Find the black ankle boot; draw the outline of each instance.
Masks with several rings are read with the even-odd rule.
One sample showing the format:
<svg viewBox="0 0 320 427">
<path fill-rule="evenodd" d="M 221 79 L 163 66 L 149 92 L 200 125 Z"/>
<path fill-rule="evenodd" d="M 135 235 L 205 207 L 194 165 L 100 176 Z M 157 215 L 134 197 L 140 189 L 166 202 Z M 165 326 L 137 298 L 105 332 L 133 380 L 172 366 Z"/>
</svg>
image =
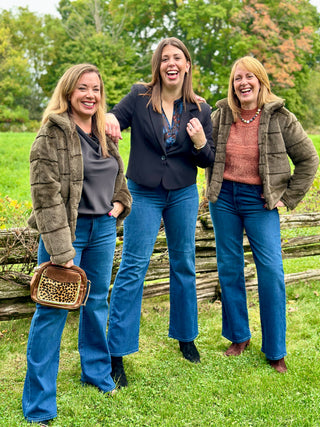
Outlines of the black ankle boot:
<svg viewBox="0 0 320 427">
<path fill-rule="evenodd" d="M 126 387 L 128 386 L 128 384 L 123 364 L 123 358 L 121 357 L 117 357 L 111 356 L 111 361 L 112 369 L 111 376 L 116 385 L 117 388 Z"/>
<path fill-rule="evenodd" d="M 183 342 L 179 341 L 180 349 L 183 355 L 183 357 L 193 363 L 200 363 L 200 356 L 198 351 L 194 343 L 194 341 L 187 342 Z"/>
</svg>

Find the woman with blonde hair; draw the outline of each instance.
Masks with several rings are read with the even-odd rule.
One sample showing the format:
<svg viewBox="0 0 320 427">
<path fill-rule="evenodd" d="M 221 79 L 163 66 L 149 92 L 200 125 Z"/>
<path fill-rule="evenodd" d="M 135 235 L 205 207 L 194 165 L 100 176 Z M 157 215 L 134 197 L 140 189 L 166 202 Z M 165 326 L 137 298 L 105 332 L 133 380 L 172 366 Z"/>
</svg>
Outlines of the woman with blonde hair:
<svg viewBox="0 0 320 427">
<path fill-rule="evenodd" d="M 28 224 L 39 231 L 38 265 L 50 259 L 52 263 L 69 267 L 74 264 L 84 269 L 91 284 L 91 290 L 86 305 L 80 308 L 79 335 L 78 345 L 81 362 L 81 382 L 96 387 L 104 393 L 112 393 L 116 386 L 111 377 L 111 363 L 106 334 L 108 311 L 107 297 L 111 276 L 116 238 L 116 225 L 130 213 L 131 199 L 123 172 L 123 164 L 115 144 L 105 136 L 105 100 L 103 83 L 98 69 L 92 64 L 79 64 L 69 68 L 61 78 L 44 113 L 42 125 L 32 146 L 30 156 L 30 176 L 33 211 Z M 30 422 L 46 425 L 57 415 L 56 389 L 61 337 L 69 311 L 37 305 L 30 329 L 27 352 L 27 370 L 22 401 L 24 416 Z"/>
<path fill-rule="evenodd" d="M 287 371 L 285 360 L 286 353 L 286 296 L 281 248 L 280 225 L 278 207 L 295 208 L 311 186 L 318 166 L 319 159 L 313 144 L 294 115 L 285 108 L 283 100 L 272 93 L 266 70 L 256 58 L 247 56 L 236 61 L 232 68 L 229 82 L 228 99 L 218 101 L 216 105 L 217 109 L 212 113 L 213 135 L 217 151 L 215 164 L 207 169 L 207 195 L 215 233 L 219 279 L 222 293 L 222 335 L 232 343 L 225 353 L 228 356 L 239 356 L 249 344 L 251 337 L 247 308 L 244 272 L 243 234 L 245 230 L 249 240 L 257 271 L 262 335 L 262 349 L 270 365 L 277 371 L 282 373 Z M 289 158 L 293 161 L 294 170 L 291 174 Z"/>
</svg>

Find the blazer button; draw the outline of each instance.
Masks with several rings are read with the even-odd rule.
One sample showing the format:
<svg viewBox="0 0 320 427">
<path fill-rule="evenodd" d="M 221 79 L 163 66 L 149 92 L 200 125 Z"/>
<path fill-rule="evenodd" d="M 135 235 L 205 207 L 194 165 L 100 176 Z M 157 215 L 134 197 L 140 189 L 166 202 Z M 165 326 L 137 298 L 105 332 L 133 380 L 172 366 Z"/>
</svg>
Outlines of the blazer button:
<svg viewBox="0 0 320 427">
<path fill-rule="evenodd" d="M 161 160 L 163 161 L 166 160 L 166 156 L 161 156 Z"/>
</svg>

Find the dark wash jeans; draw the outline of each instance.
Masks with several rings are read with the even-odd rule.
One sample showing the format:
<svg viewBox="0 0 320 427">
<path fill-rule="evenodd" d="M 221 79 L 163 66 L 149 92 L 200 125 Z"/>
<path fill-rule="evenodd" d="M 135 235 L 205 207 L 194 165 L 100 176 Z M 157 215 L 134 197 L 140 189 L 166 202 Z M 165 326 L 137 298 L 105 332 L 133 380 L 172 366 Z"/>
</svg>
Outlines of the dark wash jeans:
<svg viewBox="0 0 320 427">
<path fill-rule="evenodd" d="M 251 337 L 249 326 L 244 273 L 243 230 L 245 230 L 250 243 L 257 271 L 261 326 L 262 330 L 262 349 L 268 360 L 278 360 L 286 355 L 286 298 L 281 248 L 280 225 L 278 210 L 267 210 L 264 206 L 265 202 L 262 196 L 262 187 L 258 185 L 250 185 L 224 180 L 217 202 L 209 204 L 210 211 L 214 227 L 216 243 L 218 270 L 222 294 L 222 335 L 229 340 L 236 343 L 244 342 Z"/>
</svg>

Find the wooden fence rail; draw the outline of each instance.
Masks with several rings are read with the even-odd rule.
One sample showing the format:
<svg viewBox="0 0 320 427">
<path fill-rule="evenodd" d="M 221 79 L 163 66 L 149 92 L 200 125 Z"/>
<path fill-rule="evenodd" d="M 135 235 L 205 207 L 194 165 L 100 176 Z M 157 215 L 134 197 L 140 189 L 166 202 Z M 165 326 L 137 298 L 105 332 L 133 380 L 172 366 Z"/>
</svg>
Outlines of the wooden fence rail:
<svg viewBox="0 0 320 427">
<path fill-rule="evenodd" d="M 29 284 L 33 269 L 36 263 L 38 240 L 38 234 L 28 228 L 20 229 L 0 230 L 0 320 L 31 316 L 35 309 L 35 304 L 30 300 Z M 207 212 L 198 216 L 196 232 L 196 269 L 197 277 L 196 282 L 198 299 L 215 299 L 220 297 L 216 258 L 214 233 L 209 213 Z M 160 229 L 153 254 L 146 277 L 146 283 L 143 296 L 147 298 L 169 294 L 169 266 L 165 235 L 164 230 Z M 316 234 L 320 230 L 315 229 L 314 235 L 282 239 L 283 258 L 293 258 L 320 255 L 320 235 Z M 320 227 L 320 212 L 296 215 L 281 215 L 281 229 L 308 227 Z M 247 289 L 252 290 L 256 289 L 257 285 L 250 247 L 244 235 L 244 245 L 246 266 L 245 273 Z M 286 275 L 286 284 L 302 280 L 320 280 L 320 269 L 316 268 L 302 273 Z M 118 242 L 113 266 L 112 283 L 119 266 L 122 248 L 121 237 L 122 230 L 119 230 Z"/>
</svg>

